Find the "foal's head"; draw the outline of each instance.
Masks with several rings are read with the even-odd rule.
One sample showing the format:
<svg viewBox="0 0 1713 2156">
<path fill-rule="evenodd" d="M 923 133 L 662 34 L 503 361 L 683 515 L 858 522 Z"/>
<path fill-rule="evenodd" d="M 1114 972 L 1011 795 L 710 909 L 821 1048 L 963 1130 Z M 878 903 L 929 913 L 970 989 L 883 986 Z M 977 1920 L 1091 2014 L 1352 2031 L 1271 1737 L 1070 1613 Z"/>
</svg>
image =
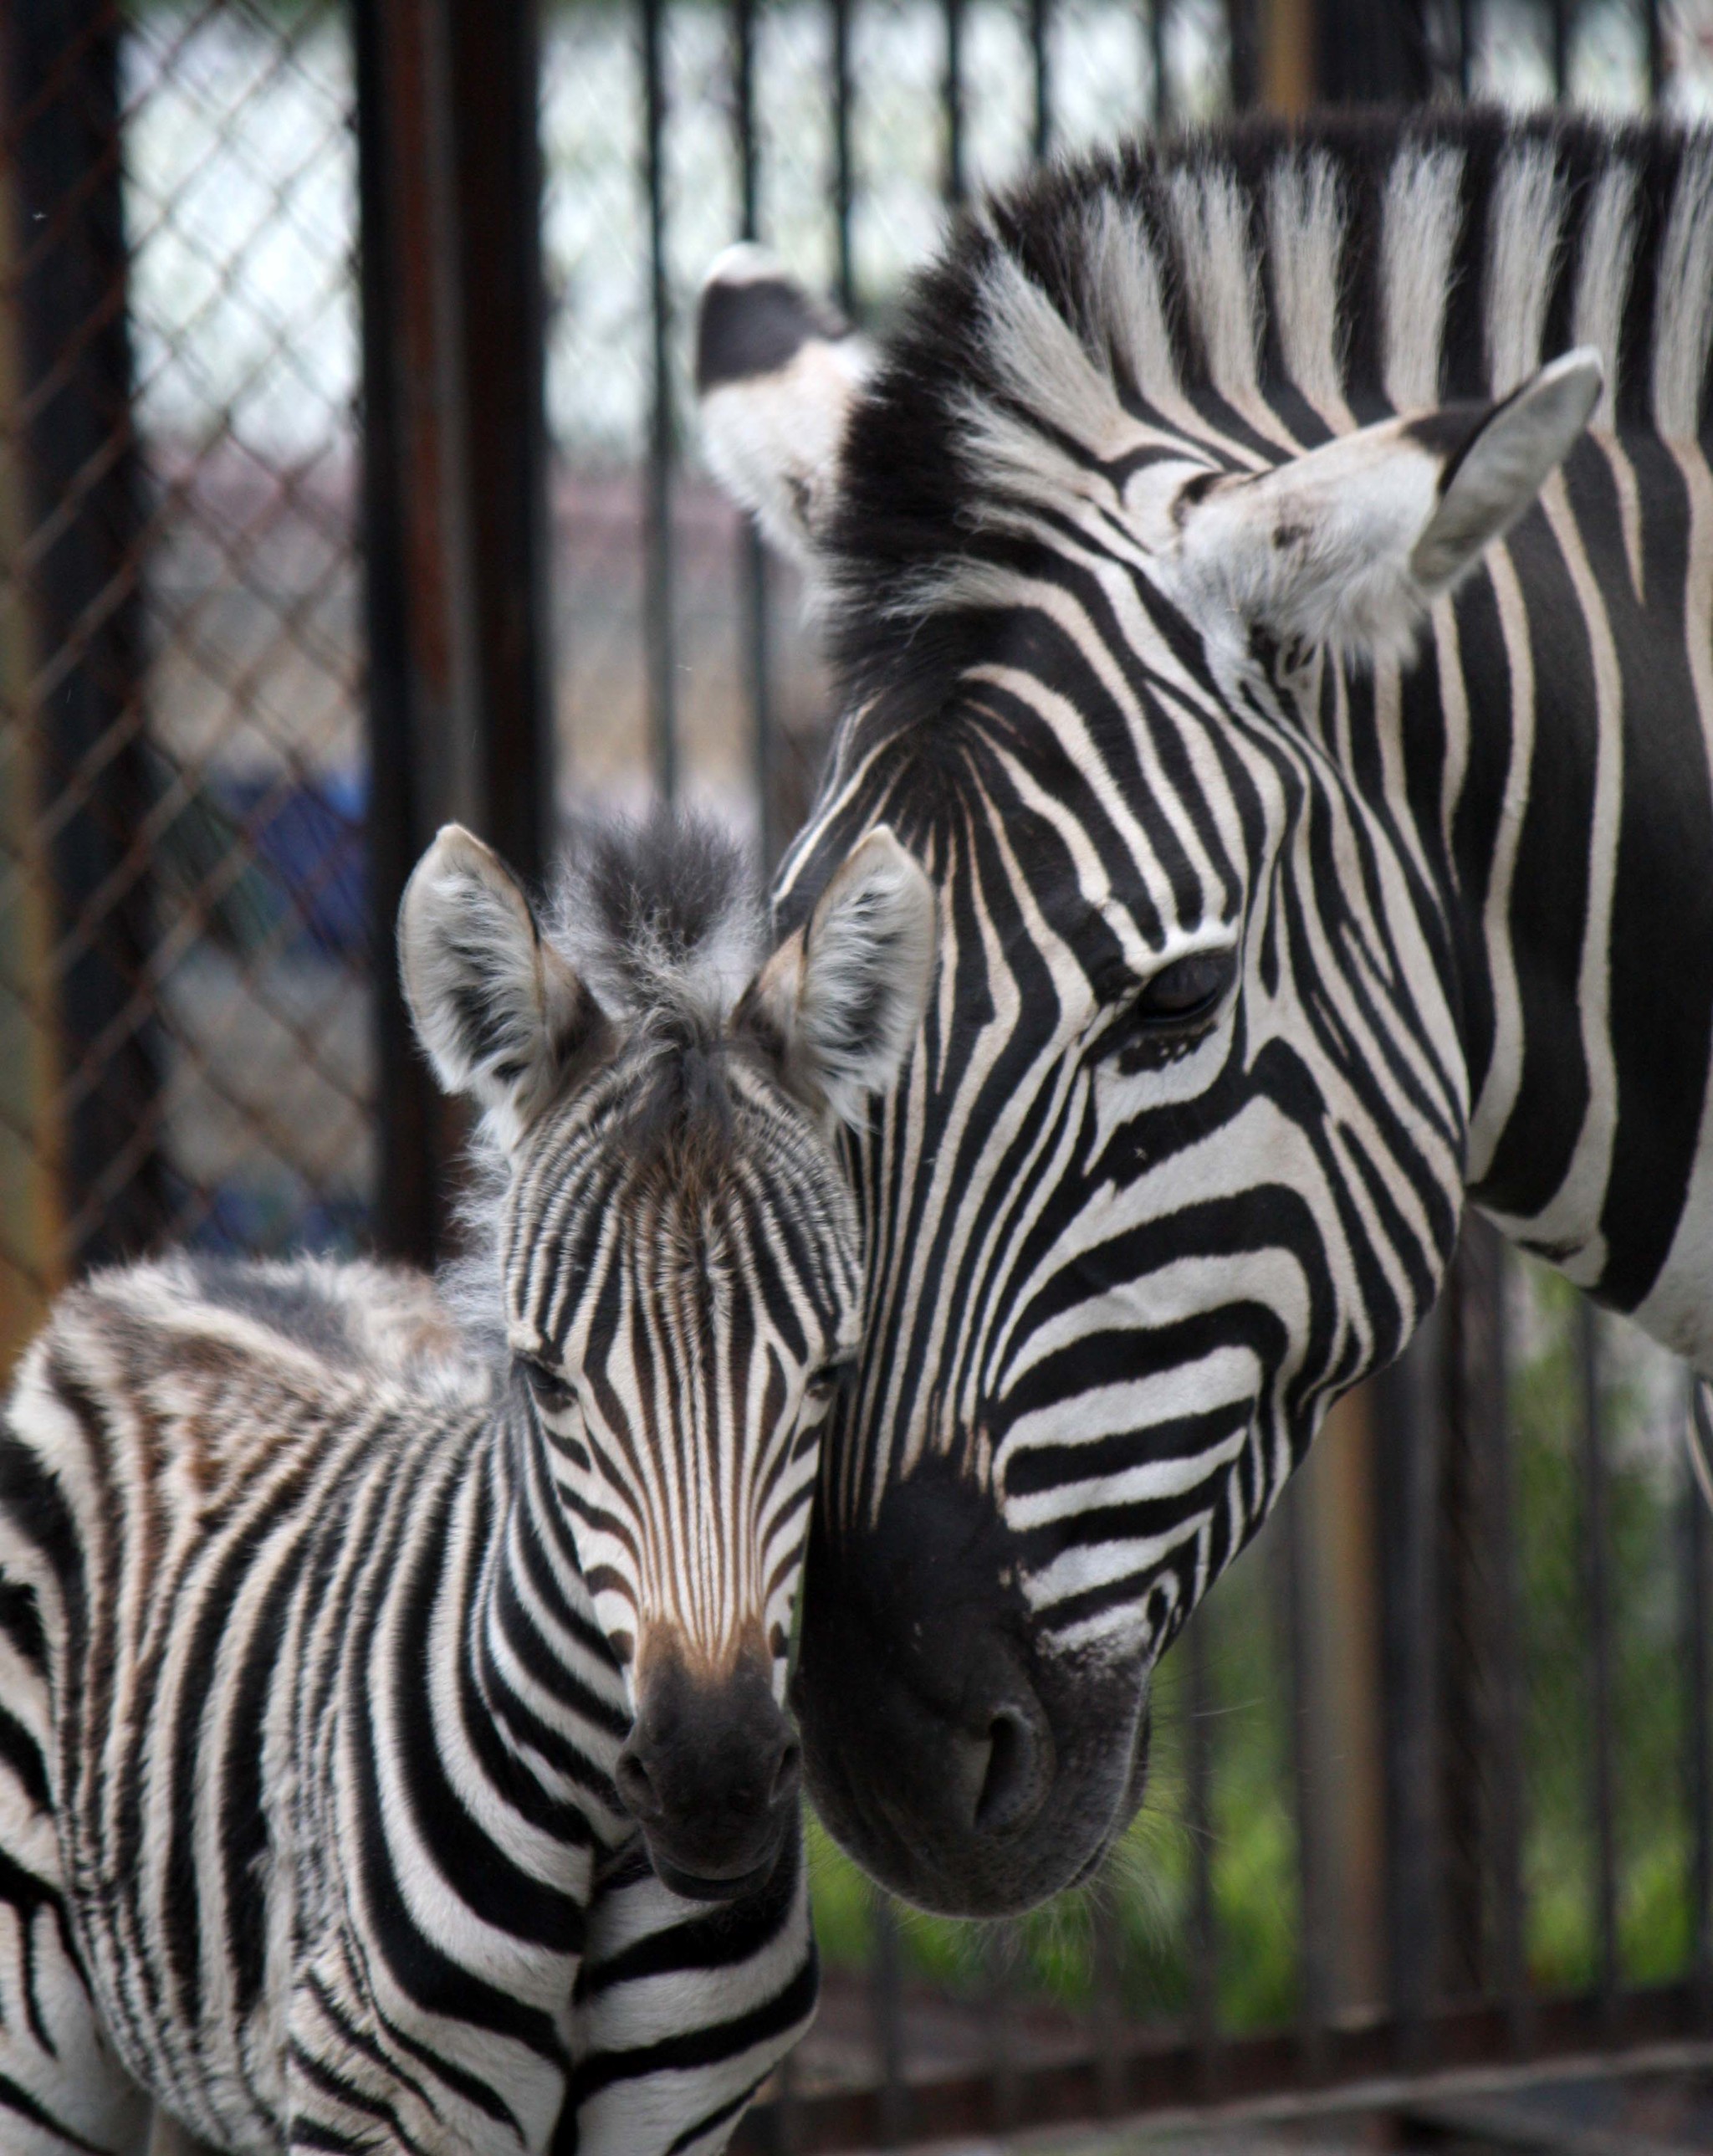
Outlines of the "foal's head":
<svg viewBox="0 0 1713 2156">
<path fill-rule="evenodd" d="M 757 919 L 740 855 L 706 828 L 664 818 L 596 837 L 544 927 L 505 865 L 461 827 L 444 829 L 411 877 L 400 916 L 402 972 L 417 1029 L 444 1086 L 473 1098 L 505 1168 L 495 1240 L 509 1348 L 526 1383 L 545 1465 L 601 1626 L 624 1672 L 634 1722 L 618 1764 L 618 1786 L 667 1883 L 692 1895 L 736 1894 L 771 1869 L 795 1811 L 798 1752 L 782 1708 L 787 1643 L 826 1406 L 856 1345 L 860 1285 L 854 1210 L 832 1145 L 839 1122 L 866 1116 L 869 1093 L 889 1085 L 921 1017 L 934 942 L 932 901 L 923 874 L 884 829 L 854 850 L 803 929 L 756 970 Z"/>
</svg>

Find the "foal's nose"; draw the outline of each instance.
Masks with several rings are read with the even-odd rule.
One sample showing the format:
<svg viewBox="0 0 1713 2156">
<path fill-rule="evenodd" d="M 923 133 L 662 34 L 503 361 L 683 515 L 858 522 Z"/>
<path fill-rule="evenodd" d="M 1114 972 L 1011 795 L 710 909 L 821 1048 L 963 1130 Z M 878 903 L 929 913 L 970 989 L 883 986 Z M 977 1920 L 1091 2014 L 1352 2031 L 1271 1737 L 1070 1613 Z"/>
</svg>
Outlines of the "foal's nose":
<svg viewBox="0 0 1713 2156">
<path fill-rule="evenodd" d="M 618 1761 L 615 1777 L 621 1800 L 644 1832 L 656 1872 L 672 1890 L 700 1899 L 731 1898 L 762 1883 L 771 1871 L 796 1817 L 801 1778 L 801 1753 L 792 1725 L 775 1698 L 766 1659 L 746 1652 L 731 1670 L 718 1672 L 691 1667 L 676 1647 L 655 1648 L 641 1656 L 636 1719 Z"/>
</svg>

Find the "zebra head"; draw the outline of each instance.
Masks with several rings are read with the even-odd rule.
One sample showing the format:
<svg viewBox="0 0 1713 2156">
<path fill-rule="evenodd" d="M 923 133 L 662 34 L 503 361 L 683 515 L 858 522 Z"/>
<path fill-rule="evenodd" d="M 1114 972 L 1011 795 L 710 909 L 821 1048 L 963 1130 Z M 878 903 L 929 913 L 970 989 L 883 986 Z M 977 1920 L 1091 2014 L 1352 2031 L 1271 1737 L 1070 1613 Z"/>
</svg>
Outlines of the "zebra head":
<svg viewBox="0 0 1713 2156">
<path fill-rule="evenodd" d="M 505 1327 L 542 1506 L 533 1530 L 571 1546 L 605 1640 L 623 1671 L 633 1720 L 614 1771 L 619 1799 L 644 1830 L 656 1870 L 677 1892 L 726 1897 L 766 1876 L 796 1815 L 799 1753 L 784 1712 L 786 1659 L 823 1420 L 857 1341 L 859 1278 L 854 1210 L 831 1143 L 834 1127 L 891 1080 L 920 1019 L 933 946 L 932 898 L 921 872 L 884 829 L 855 846 L 804 927 L 753 973 L 755 921 L 741 855 L 703 827 L 664 819 L 593 839 L 545 931 L 505 865 L 461 827 L 445 828 L 413 872 L 400 913 L 402 973 L 419 1036 L 445 1088 L 473 1099 L 500 1168 L 492 1236 Z"/>
<path fill-rule="evenodd" d="M 1434 408 L 1439 329 L 1423 331 L 1359 425 L 1341 371 L 1340 261 L 1383 263 L 1384 236 L 1344 237 L 1353 187 L 1291 150 L 1271 194 L 1192 148 L 1058 174 L 967 219 L 872 352 L 747 248 L 721 260 L 704 295 L 698 370 L 709 455 L 731 490 L 805 566 L 829 621 L 841 703 L 818 804 L 779 873 L 778 919 L 798 921 L 851 843 L 884 819 L 929 871 L 940 898 L 940 984 L 899 1088 L 849 1138 L 867 1260 L 863 1348 L 824 1446 L 795 1692 L 813 1794 L 833 1834 L 889 1886 L 923 1906 L 981 1915 L 1023 1907 L 1090 1871 L 1141 1800 L 1151 1671 L 1198 1597 L 1263 1520 L 1332 1398 L 1397 1353 L 1433 1299 L 1457 1233 L 1469 1099 L 1439 843 L 1409 825 L 1399 666 L 1433 603 L 1523 511 L 1584 427 L 1602 385 L 1598 357 L 1572 352 L 1503 399 Z M 1430 249 L 1458 188 L 1428 157 L 1397 191 L 1428 256 L 1397 265 L 1398 305 L 1444 282 Z M 1259 377 L 1268 336 L 1284 341 L 1310 385 L 1269 406 Z M 1264 284 L 1251 252 L 1260 231 L 1281 249 Z"/>
</svg>

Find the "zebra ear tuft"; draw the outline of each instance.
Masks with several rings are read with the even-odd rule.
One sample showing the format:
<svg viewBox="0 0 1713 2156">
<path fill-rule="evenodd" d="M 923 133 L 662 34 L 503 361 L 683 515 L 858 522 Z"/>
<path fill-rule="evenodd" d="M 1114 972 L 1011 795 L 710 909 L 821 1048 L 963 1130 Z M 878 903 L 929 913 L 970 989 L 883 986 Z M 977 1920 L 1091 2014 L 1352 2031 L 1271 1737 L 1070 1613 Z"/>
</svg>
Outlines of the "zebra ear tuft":
<svg viewBox="0 0 1713 2156">
<path fill-rule="evenodd" d="M 553 1088 L 571 1055 L 587 1042 L 603 1014 L 575 971 L 542 937 L 521 884 L 493 850 L 461 826 L 444 826 L 413 870 L 401 904 L 398 932 L 402 979 L 418 1035 L 445 1091 L 470 1096 L 485 1111 L 493 1136 L 511 1151 Z"/>
<path fill-rule="evenodd" d="M 838 460 L 847 417 L 873 362 L 870 348 L 834 311 L 816 301 L 785 275 L 774 257 L 751 244 L 731 247 L 715 260 L 705 282 L 698 311 L 696 380 L 705 446 L 715 474 L 733 500 L 756 516 L 768 539 L 787 556 L 808 563 L 836 501 Z"/>
<path fill-rule="evenodd" d="M 744 1017 L 776 1045 L 786 1081 L 810 1106 L 849 1124 L 862 1120 L 868 1095 L 886 1089 L 895 1080 L 922 1023 L 937 939 L 935 893 L 928 878 L 887 827 L 869 831 L 843 863 L 818 900 L 808 923 L 771 957 L 745 999 Z"/>
<path fill-rule="evenodd" d="M 1587 424 L 1603 386 L 1599 358 L 1592 351 L 1573 351 L 1543 368 L 1495 406 L 1451 408 L 1376 424 L 1254 475 L 1194 478 L 1177 496 L 1175 570 L 1188 613 L 1213 629 L 1233 618 L 1242 633 L 1259 626 L 1283 641 L 1362 659 L 1406 656 L 1431 602 L 1450 588 L 1531 505 Z"/>
</svg>

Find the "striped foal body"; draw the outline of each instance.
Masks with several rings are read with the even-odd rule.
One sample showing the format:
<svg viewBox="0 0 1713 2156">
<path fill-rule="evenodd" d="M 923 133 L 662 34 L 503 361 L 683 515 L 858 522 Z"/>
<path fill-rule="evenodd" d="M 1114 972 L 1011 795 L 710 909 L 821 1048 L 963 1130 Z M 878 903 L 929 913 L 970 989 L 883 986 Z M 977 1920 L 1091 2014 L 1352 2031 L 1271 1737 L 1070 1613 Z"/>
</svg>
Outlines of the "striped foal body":
<svg viewBox="0 0 1713 2156">
<path fill-rule="evenodd" d="M 915 1053 L 882 1113 L 850 1141 L 868 1268 L 862 1358 L 825 1447 L 797 1693 L 812 1789 L 834 1834 L 891 1886 L 928 1904 L 969 1912 L 1020 1907 L 1093 1865 L 1140 1800 L 1150 1671 L 1203 1593 L 1260 1525 L 1336 1394 L 1398 1352 L 1438 1293 L 1466 1194 L 1515 1239 L 1713 1374 L 1713 511 L 1708 372 L 1713 332 L 1713 141 L 1703 132 L 1475 113 L 1237 128 L 1045 172 L 962 222 L 877 351 L 804 311 L 790 352 L 787 288 L 752 254 L 716 265 L 704 305 L 701 383 L 715 462 L 818 583 L 831 616 L 842 714 L 817 807 L 779 874 L 777 912 L 788 928 L 856 835 L 884 818 L 926 867 L 941 895 L 941 976 Z M 860 1736 L 885 1722 L 885 1768 L 867 1763 Z"/>
<path fill-rule="evenodd" d="M 831 1371 L 852 1348 L 859 1294 L 853 1208 L 831 1146 L 823 1096 L 849 1077 L 798 1040 L 819 947 L 798 938 L 739 993 L 752 947 L 739 857 L 704 833 L 669 826 L 599 837 L 549 930 L 489 850 L 452 827 L 418 867 L 400 922 L 407 993 L 440 1077 L 482 1110 L 475 1250 L 444 1282 L 367 1263 L 241 1264 L 181 1255 L 98 1275 L 64 1297 L 23 1364 L 0 1427 L 0 2143 L 9 2156 L 141 2156 L 151 2103 L 219 2151 L 460 2156 L 714 2151 L 813 2011 L 816 1979 L 801 1856 L 795 1742 L 783 1712 L 784 1650 Z M 858 896 L 912 886 L 916 874 L 883 836 L 857 851 Z M 873 1004 L 863 963 L 874 908 L 844 969 Z"/>
</svg>

